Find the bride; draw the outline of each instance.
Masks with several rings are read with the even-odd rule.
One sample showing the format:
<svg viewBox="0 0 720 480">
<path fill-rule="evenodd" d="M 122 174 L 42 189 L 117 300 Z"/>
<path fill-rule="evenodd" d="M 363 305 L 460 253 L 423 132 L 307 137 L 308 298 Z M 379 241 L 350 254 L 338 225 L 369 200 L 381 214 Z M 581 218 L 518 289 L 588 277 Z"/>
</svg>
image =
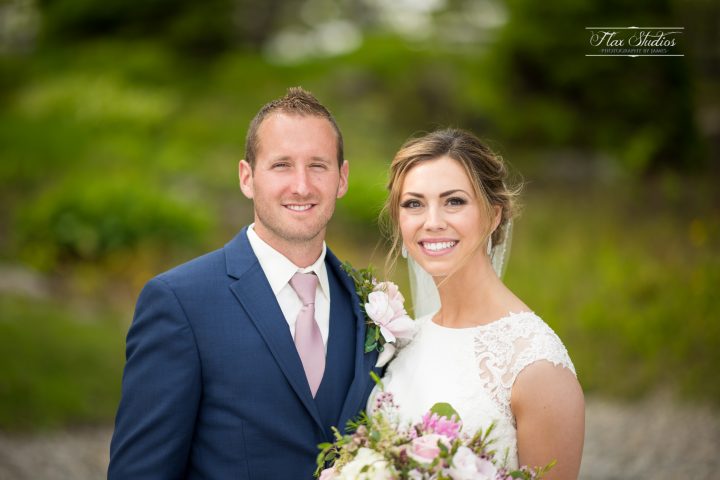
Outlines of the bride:
<svg viewBox="0 0 720 480">
<path fill-rule="evenodd" d="M 400 250 L 407 255 L 420 280 L 429 273 L 433 281 L 416 292 L 416 312 L 433 295 L 440 297 L 431 312 L 417 320 L 417 333 L 409 345 L 401 349 L 386 371 L 383 382 L 386 391 L 392 392 L 404 420 L 416 421 L 437 402 L 449 402 L 461 416 L 464 431 L 470 434 L 495 422 L 494 445 L 498 458 L 505 459 L 511 469 L 519 465 L 539 466 L 558 461 L 546 478 L 569 479 L 578 477 L 584 436 L 584 398 L 571 361 L 563 344 L 551 328 L 501 282 L 499 275 L 512 216 L 514 193 L 505 184 L 507 173 L 503 161 L 474 136 L 461 130 L 450 129 L 437 131 L 404 143 L 391 165 L 388 197 L 385 208 L 392 232 L 393 248 L 390 255 Z"/>
</svg>

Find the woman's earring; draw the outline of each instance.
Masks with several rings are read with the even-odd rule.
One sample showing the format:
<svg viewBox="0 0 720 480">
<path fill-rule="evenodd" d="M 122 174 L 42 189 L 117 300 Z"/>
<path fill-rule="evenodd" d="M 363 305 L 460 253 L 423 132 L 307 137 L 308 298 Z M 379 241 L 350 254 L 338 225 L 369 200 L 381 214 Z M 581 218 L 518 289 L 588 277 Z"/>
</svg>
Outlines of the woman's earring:
<svg viewBox="0 0 720 480">
<path fill-rule="evenodd" d="M 408 257 L 408 253 L 406 248 L 404 244 L 403 243 L 401 250 L 401 256 L 406 259 Z"/>
<path fill-rule="evenodd" d="M 488 242 L 486 252 L 488 256 L 490 256 L 492 251 L 493 244 L 492 243 L 492 235 L 490 235 L 488 239 Z"/>
</svg>

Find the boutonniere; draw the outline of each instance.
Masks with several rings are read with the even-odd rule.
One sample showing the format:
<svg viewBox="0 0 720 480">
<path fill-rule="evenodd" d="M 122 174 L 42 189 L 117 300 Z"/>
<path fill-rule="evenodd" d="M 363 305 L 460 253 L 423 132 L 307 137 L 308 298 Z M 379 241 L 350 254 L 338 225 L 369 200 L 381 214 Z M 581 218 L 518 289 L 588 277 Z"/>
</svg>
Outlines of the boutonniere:
<svg viewBox="0 0 720 480">
<path fill-rule="evenodd" d="M 377 282 L 371 267 L 364 269 L 354 269 L 349 262 L 344 262 L 341 267 L 353 280 L 360 303 L 360 308 L 366 319 L 366 334 L 364 346 L 365 353 L 369 353 L 375 350 L 380 354 L 375 367 L 382 367 L 392 358 L 396 350 L 398 340 L 410 340 L 415 332 L 415 322 L 408 316 L 404 306 L 404 298 L 394 282 Z"/>
</svg>

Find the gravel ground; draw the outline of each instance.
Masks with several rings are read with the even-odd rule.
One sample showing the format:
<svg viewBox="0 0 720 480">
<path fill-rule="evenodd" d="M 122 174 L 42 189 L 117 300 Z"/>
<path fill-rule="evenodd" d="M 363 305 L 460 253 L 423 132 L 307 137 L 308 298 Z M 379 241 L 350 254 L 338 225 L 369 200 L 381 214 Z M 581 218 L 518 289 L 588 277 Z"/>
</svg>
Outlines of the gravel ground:
<svg viewBox="0 0 720 480">
<path fill-rule="evenodd" d="M 581 472 L 582 480 L 643 479 L 663 480 L 668 479 L 720 479 L 720 411 L 708 408 L 673 404 L 668 397 L 658 396 L 640 403 L 624 404 L 596 399 L 588 399 L 585 450 Z M 108 446 L 111 433 L 110 427 L 73 430 L 40 435 L 11 435 L 0 432 L 0 480 L 94 480 L 104 478 L 108 457 Z"/>
<path fill-rule="evenodd" d="M 668 396 L 659 396 L 643 402 L 629 405 L 598 400 L 588 400 L 586 412 L 586 435 L 580 479 L 586 480 L 637 479 L 672 480 L 720 479 L 720 410 L 707 407 L 674 404 Z"/>
</svg>

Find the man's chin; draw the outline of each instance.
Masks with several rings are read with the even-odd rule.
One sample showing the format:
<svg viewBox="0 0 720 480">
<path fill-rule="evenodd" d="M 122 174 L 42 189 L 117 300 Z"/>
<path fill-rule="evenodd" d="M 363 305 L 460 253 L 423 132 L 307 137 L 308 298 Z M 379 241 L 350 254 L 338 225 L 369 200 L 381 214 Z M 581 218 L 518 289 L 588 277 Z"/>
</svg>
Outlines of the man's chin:
<svg viewBox="0 0 720 480">
<path fill-rule="evenodd" d="M 325 226 L 318 228 L 292 229 L 279 228 L 277 229 L 272 229 L 274 235 L 287 243 L 298 244 L 304 244 L 319 240 L 324 240 Z"/>
<path fill-rule="evenodd" d="M 275 221 L 269 222 L 263 221 L 263 216 L 256 216 L 256 231 L 261 230 L 270 236 L 287 243 L 298 245 L 320 240 L 324 240 L 324 236 L 329 218 L 326 222 L 319 218 L 307 219 L 301 220 L 297 218 L 287 217 L 279 216 L 273 217 L 269 217 Z M 277 221 L 282 219 L 284 221 Z"/>
</svg>

